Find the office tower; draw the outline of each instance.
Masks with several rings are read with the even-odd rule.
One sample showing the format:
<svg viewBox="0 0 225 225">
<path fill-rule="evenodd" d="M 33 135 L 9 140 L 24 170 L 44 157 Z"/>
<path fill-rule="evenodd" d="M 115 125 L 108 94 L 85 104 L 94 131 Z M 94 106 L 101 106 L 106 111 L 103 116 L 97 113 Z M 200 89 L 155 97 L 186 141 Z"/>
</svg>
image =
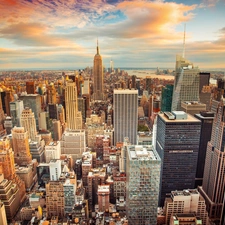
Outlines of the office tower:
<svg viewBox="0 0 225 225">
<path fill-rule="evenodd" d="M 205 86 L 209 86 L 210 74 L 211 73 L 205 72 L 200 72 L 199 75 L 199 80 L 200 78 L 199 83 L 199 94 L 200 94 L 203 87 Z"/>
<path fill-rule="evenodd" d="M 0 224 L 5 225 L 7 225 L 7 221 L 5 207 L 2 201 L 0 199 Z"/>
<path fill-rule="evenodd" d="M 100 54 L 99 55 L 99 51 L 98 42 L 97 44 L 97 53 L 94 57 L 93 68 L 93 100 L 104 100 L 104 96 L 103 79 L 103 69 L 102 58 Z"/>
<path fill-rule="evenodd" d="M 13 127 L 16 126 L 20 126 L 20 117 L 23 110 L 24 109 L 23 102 L 22 100 L 15 100 L 17 101 L 10 102 L 10 112 L 12 119 Z"/>
<path fill-rule="evenodd" d="M 9 117 L 10 115 L 10 102 L 14 101 L 14 97 L 12 91 L 13 90 L 8 89 L 10 90 L 6 90 L 6 94 L 4 99 L 5 103 L 6 110 L 5 112 Z"/>
<path fill-rule="evenodd" d="M 48 108 L 49 118 L 52 119 L 58 119 L 58 112 L 57 107 L 58 109 L 58 104 L 54 104 L 48 103 Z"/>
<path fill-rule="evenodd" d="M 50 159 L 49 165 L 50 175 L 50 179 L 51 181 L 55 181 L 59 180 L 59 178 L 61 174 L 62 171 L 61 166 L 61 160 L 59 159 L 52 159 L 51 161 Z"/>
<path fill-rule="evenodd" d="M 48 126 L 47 122 L 48 116 L 49 115 L 48 112 L 44 112 L 46 111 L 42 112 L 39 114 L 39 131 L 46 130 L 48 130 Z"/>
<path fill-rule="evenodd" d="M 35 141 L 37 135 L 36 126 L 36 122 L 34 114 L 30 108 L 26 107 L 22 112 L 20 120 L 22 128 L 23 126 L 26 132 L 27 130 L 28 138 L 32 140 L 30 141 Z"/>
<path fill-rule="evenodd" d="M 205 162 L 207 147 L 208 140 L 209 142 L 211 138 L 212 127 L 214 116 L 215 115 L 211 112 L 200 112 L 200 114 L 195 114 L 195 117 L 201 121 L 201 129 L 199 147 L 198 158 L 197 165 L 196 176 L 195 187 L 202 186 L 203 175 L 204 171 Z"/>
<path fill-rule="evenodd" d="M 97 192 L 99 184 L 100 185 L 104 185 L 106 180 L 106 168 L 97 168 L 95 169 L 91 169 L 88 174 L 87 181 L 88 179 L 88 195 L 89 209 L 92 210 L 94 209 L 95 204 L 99 203 L 98 202 L 98 197 Z"/>
<path fill-rule="evenodd" d="M 206 210 L 206 206 L 204 198 L 203 198 L 197 190 L 198 189 L 186 189 L 182 191 L 171 191 L 171 196 L 165 199 L 164 209 L 164 213 L 166 217 L 166 223 L 164 224 L 169 225 L 170 223 L 171 217 L 179 213 L 186 214 L 194 213 L 194 217 L 195 216 L 199 217 L 202 221 L 201 225 L 207 225 L 208 223 L 208 214 Z"/>
<path fill-rule="evenodd" d="M 64 209 L 65 201 L 64 194 L 63 183 L 60 181 L 49 181 L 46 185 L 46 204 L 47 218 L 58 217 L 62 219 L 64 216 Z"/>
<path fill-rule="evenodd" d="M 181 110 L 193 116 L 196 114 L 198 114 L 202 111 L 206 111 L 206 104 L 200 103 L 202 102 L 188 101 L 183 101 L 185 102 L 181 102 Z"/>
<path fill-rule="evenodd" d="M 175 77 L 174 84 L 173 95 L 172 106 L 171 110 L 173 111 L 177 111 L 181 110 L 181 102 L 184 101 L 199 101 L 199 72 L 200 72 L 198 68 L 194 67 L 193 63 L 191 63 L 182 57 L 178 55 L 177 54 L 176 59 Z"/>
<path fill-rule="evenodd" d="M 71 173 L 70 177 L 65 179 L 64 184 L 63 182 L 64 198 L 65 198 L 64 203 L 65 201 L 64 210 L 65 214 L 70 214 L 74 212 L 75 201 L 76 189 L 77 183 L 76 176 L 73 171 L 73 173 Z"/>
<path fill-rule="evenodd" d="M 27 94 L 35 94 L 35 86 L 34 81 L 27 81 L 26 84 L 26 90 Z"/>
<path fill-rule="evenodd" d="M 32 156 L 32 159 L 36 159 L 37 161 L 37 162 L 41 163 L 39 162 L 44 162 L 45 160 L 45 154 L 44 149 L 45 141 L 43 137 L 39 134 L 39 136 L 38 134 L 35 141 L 33 141 L 29 142 L 30 152 Z"/>
<path fill-rule="evenodd" d="M 12 141 L 14 153 L 15 163 L 16 163 L 20 166 L 23 165 L 25 166 L 31 163 L 32 159 L 30 151 L 28 137 L 28 132 L 24 130 L 26 129 L 23 127 L 14 127 L 12 130 Z"/>
<path fill-rule="evenodd" d="M 225 172 L 224 174 L 225 166 L 225 154 L 224 150 L 225 130 L 224 116 L 225 108 L 223 100 L 221 100 L 218 107 L 217 112 L 215 115 L 212 127 L 212 131 L 211 140 L 208 142 L 205 163 L 202 187 L 199 188 L 200 193 L 202 194 L 205 199 L 209 216 L 211 220 L 218 220 L 221 218 L 222 206 L 224 200 L 225 184 Z"/>
<path fill-rule="evenodd" d="M 126 191 L 126 216 L 127 214 L 129 224 L 133 225 L 152 224 L 156 224 L 158 201 L 159 194 L 160 172 L 161 161 L 157 152 L 150 146 L 145 146 L 131 145 L 127 147 L 127 155 L 126 172 L 127 176 Z"/>
<path fill-rule="evenodd" d="M 45 147 L 45 151 L 46 163 L 48 163 L 53 159 L 60 159 L 61 154 L 61 150 L 60 143 L 59 141 L 55 142 L 51 142 L 47 145 Z"/>
<path fill-rule="evenodd" d="M 5 206 L 6 216 L 8 220 L 12 220 L 16 214 L 19 209 L 20 205 L 20 198 L 19 189 L 17 185 L 10 180 L 4 179 L 4 178 L 3 174 L 0 174 L 0 198 L 3 203 Z"/>
<path fill-rule="evenodd" d="M 38 131 L 39 129 L 39 115 L 42 110 L 41 100 L 41 96 L 38 94 L 21 94 L 19 98 L 19 99 L 23 101 L 24 107 L 24 108 L 29 107 L 27 108 L 31 108 L 32 112 L 34 112 L 34 114 L 36 122 L 36 127 Z"/>
<path fill-rule="evenodd" d="M 57 141 L 61 140 L 62 134 L 62 129 L 61 122 L 59 120 L 53 119 L 52 121 L 53 137 L 53 141 Z"/>
<path fill-rule="evenodd" d="M 128 137 L 130 141 L 132 144 L 136 144 L 137 140 L 137 136 L 138 114 L 138 91 L 136 90 L 131 90 L 125 89 L 127 90 L 114 90 L 113 97 L 113 114 L 114 136 L 114 144 L 115 146 L 117 142 L 123 142 L 124 138 L 124 137 Z"/>
<path fill-rule="evenodd" d="M 109 185 L 98 185 L 98 208 L 99 212 L 106 212 L 104 211 L 109 210 L 109 198 L 110 192 Z"/>
<path fill-rule="evenodd" d="M 64 108 L 61 104 L 57 106 L 58 118 L 60 120 L 61 124 L 64 124 L 65 122 L 65 112 Z"/>
<path fill-rule="evenodd" d="M 68 131 L 67 130 L 63 133 L 62 138 L 60 141 L 61 143 L 61 150 L 62 154 L 71 155 L 74 161 L 75 161 L 78 159 L 82 158 L 82 153 L 85 152 L 86 148 L 85 133 L 85 131 L 84 130 Z"/>
<path fill-rule="evenodd" d="M 25 184 L 16 173 L 15 169 L 14 160 L 14 153 L 11 147 L 9 138 L 7 137 L 2 137 L 4 138 L 0 139 L 0 174 L 3 174 L 5 179 L 10 180 L 17 184 L 17 185 L 19 189 L 20 202 L 22 203 L 24 201 L 25 197 Z"/>
<path fill-rule="evenodd" d="M 56 104 L 57 102 L 56 98 L 57 92 L 53 83 L 50 83 L 50 85 L 48 85 L 47 90 L 47 100 L 48 104 Z"/>
<path fill-rule="evenodd" d="M 162 161 L 161 176 L 160 203 L 162 206 L 166 196 L 166 195 L 173 190 L 181 190 L 190 188 L 194 188 L 195 184 L 195 179 L 197 164 L 199 146 L 201 123 L 200 121 L 192 116 L 181 111 L 173 111 L 172 113 L 168 112 L 161 113 L 158 115 L 157 122 L 156 145 L 156 149 Z"/>
<path fill-rule="evenodd" d="M 170 113 L 171 109 L 172 101 L 173 89 L 173 85 L 167 84 L 169 85 L 165 85 L 167 86 L 163 87 L 162 91 L 161 102 L 161 110 L 162 112 L 169 111 Z"/>
<path fill-rule="evenodd" d="M 80 97 L 78 99 L 78 109 L 81 113 L 82 117 L 82 121 L 84 121 L 85 123 L 86 115 L 86 110 L 85 103 L 85 99 L 86 98 Z"/>
<path fill-rule="evenodd" d="M 74 82 L 68 81 L 65 88 L 65 98 L 66 112 L 66 116 L 67 128 L 70 130 L 82 129 L 82 119 L 81 112 L 78 111 L 78 103 L 77 94 L 76 85 Z"/>
</svg>

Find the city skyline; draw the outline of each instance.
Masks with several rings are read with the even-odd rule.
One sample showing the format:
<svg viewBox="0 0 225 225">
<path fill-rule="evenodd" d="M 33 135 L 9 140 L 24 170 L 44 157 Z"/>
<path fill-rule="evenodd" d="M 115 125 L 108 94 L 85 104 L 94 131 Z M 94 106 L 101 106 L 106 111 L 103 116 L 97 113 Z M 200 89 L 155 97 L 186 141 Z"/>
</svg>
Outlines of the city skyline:
<svg viewBox="0 0 225 225">
<path fill-rule="evenodd" d="M 53 0 L 49 1 L 37 0 L 1 0 L 0 11 L 0 69 L 9 69 L 50 68 L 84 68 L 93 64 L 93 55 L 96 50 L 96 41 L 98 37 L 104 67 L 108 68 L 112 58 L 115 67 L 128 67 L 151 68 L 162 67 L 174 68 L 175 54 L 182 54 L 184 30 L 184 24 L 186 24 L 186 52 L 185 57 L 201 68 L 224 68 L 225 50 L 225 27 L 223 23 L 225 17 L 224 13 L 225 5 L 224 0 L 180 1 L 165 1 L 161 0 L 151 1 L 124 1 L 86 0 L 82 1 L 76 0 Z"/>
</svg>

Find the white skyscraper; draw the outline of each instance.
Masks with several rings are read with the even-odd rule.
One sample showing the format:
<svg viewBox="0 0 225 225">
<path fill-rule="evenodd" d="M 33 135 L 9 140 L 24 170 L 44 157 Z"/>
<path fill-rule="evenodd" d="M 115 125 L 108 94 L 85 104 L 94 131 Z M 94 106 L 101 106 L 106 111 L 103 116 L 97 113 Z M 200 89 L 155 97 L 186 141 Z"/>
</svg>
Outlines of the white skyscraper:
<svg viewBox="0 0 225 225">
<path fill-rule="evenodd" d="M 131 144 L 136 144 L 137 142 L 137 137 L 138 115 L 138 90 L 131 90 L 127 89 L 125 90 L 114 90 L 113 99 L 113 114 L 114 136 L 114 145 L 118 142 L 123 142 L 125 137 L 128 137 Z"/>
</svg>

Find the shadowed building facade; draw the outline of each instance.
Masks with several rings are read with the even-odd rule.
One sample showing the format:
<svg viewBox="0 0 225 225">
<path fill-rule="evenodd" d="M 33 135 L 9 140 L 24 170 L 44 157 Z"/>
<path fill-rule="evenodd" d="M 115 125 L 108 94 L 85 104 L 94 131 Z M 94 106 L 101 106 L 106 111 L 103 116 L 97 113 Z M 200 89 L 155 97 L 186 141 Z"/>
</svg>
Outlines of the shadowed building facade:
<svg viewBox="0 0 225 225">
<path fill-rule="evenodd" d="M 194 188 L 195 184 L 195 179 L 197 164 L 200 135 L 201 122 L 197 119 L 190 115 L 182 111 L 175 111 L 171 113 L 169 112 L 160 113 L 158 116 L 157 123 L 156 145 L 156 149 L 162 160 L 161 175 L 160 205 L 163 205 L 166 196 L 173 190 L 181 190 L 190 188 Z"/>
</svg>

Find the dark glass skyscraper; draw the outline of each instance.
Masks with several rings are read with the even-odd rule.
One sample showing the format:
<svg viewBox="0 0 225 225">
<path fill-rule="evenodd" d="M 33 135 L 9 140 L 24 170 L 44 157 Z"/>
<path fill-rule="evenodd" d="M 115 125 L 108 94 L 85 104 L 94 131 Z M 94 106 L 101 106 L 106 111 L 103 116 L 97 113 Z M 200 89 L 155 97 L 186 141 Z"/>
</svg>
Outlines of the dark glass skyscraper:
<svg viewBox="0 0 225 225">
<path fill-rule="evenodd" d="M 200 186 L 202 185 L 203 175 L 204 171 L 205 161 L 207 146 L 208 141 L 210 141 L 212 129 L 212 127 L 214 115 L 212 112 L 200 112 L 200 114 L 195 114 L 195 117 L 201 121 L 201 130 L 199 147 L 198 158 L 196 174 L 196 178 L 195 187 Z"/>
<path fill-rule="evenodd" d="M 198 151 L 199 146 L 200 134 L 201 122 L 197 119 L 192 116 L 181 111 L 175 111 L 172 113 L 166 112 L 158 115 L 157 124 L 156 145 L 156 149 L 161 158 L 162 162 L 161 175 L 161 184 L 160 197 L 161 195 L 160 205 L 162 206 L 164 202 L 165 198 L 167 194 L 174 190 L 181 190 L 190 188 L 194 188 L 195 182 L 195 177 L 197 165 Z"/>
</svg>

